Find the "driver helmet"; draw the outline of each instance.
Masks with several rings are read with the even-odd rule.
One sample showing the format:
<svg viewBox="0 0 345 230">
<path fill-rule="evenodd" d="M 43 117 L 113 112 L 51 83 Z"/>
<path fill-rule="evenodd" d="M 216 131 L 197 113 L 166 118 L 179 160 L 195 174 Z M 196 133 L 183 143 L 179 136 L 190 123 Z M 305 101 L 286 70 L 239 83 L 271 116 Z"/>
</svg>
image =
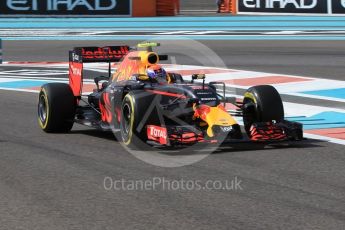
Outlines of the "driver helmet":
<svg viewBox="0 0 345 230">
<path fill-rule="evenodd" d="M 153 65 L 147 68 L 147 76 L 151 79 L 162 80 L 166 80 L 167 78 L 167 74 L 165 70 L 159 65 Z"/>
</svg>

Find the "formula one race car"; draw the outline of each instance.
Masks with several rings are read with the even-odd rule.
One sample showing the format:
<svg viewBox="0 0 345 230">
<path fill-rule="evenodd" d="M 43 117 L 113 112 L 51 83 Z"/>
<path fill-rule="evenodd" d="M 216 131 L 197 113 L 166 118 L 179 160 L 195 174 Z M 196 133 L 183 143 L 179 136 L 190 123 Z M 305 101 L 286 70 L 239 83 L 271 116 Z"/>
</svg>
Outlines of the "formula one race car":
<svg viewBox="0 0 345 230">
<path fill-rule="evenodd" d="M 168 55 L 159 55 L 151 50 L 159 43 L 141 43 L 135 49 L 127 46 L 95 47 L 76 48 L 70 52 L 69 73 L 69 84 L 59 83 L 51 83 L 43 85 L 39 94 L 38 113 L 38 121 L 41 128 L 47 132 L 69 132 L 75 122 L 103 130 L 112 130 L 125 145 L 135 147 L 139 146 L 143 143 L 152 145 L 163 146 L 189 145 L 199 143 L 240 142 L 244 140 L 256 142 L 277 142 L 289 140 L 303 140 L 302 124 L 285 120 L 283 104 L 280 96 L 276 89 L 268 85 L 255 86 L 248 89 L 244 95 L 243 101 L 239 102 L 234 98 L 226 97 L 226 88 L 224 82 L 213 82 L 205 83 L 205 74 L 194 74 L 188 81 L 179 74 L 167 72 L 158 64 L 160 60 L 168 60 Z M 94 78 L 95 86 L 95 91 L 86 97 L 82 95 L 83 77 L 83 64 L 91 62 L 109 62 L 109 76 L 98 76 Z M 111 75 L 111 62 L 119 62 L 118 69 Z M 235 117 L 243 117 L 244 135 Z M 231 102 L 238 109 L 228 112 L 225 106 Z"/>
</svg>

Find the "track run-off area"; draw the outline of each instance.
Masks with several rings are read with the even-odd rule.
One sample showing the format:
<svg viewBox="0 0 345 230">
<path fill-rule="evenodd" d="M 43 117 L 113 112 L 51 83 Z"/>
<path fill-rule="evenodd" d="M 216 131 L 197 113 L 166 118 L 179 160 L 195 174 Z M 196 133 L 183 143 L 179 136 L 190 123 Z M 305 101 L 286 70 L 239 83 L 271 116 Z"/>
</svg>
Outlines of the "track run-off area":
<svg viewBox="0 0 345 230">
<path fill-rule="evenodd" d="M 0 95 L 1 101 L 0 128 L 0 228 L 7 229 L 247 229 L 343 229 L 345 225 L 345 150 L 345 93 L 344 60 L 345 40 L 342 34 L 345 29 L 342 17 L 252 17 L 240 16 L 236 17 L 184 18 L 162 18 L 160 23 L 151 18 L 141 19 L 141 24 L 131 23 L 134 19 L 71 19 L 28 19 L 24 20 L 0 19 L 0 36 L 3 40 L 4 64 L 0 65 Z M 49 82 L 67 82 L 68 64 L 68 50 L 78 46 L 101 46 L 125 44 L 133 46 L 141 41 L 158 37 L 163 45 L 156 50 L 164 54 L 170 54 L 170 61 L 163 66 L 169 71 L 179 72 L 187 78 L 193 73 L 205 73 L 208 81 L 226 81 L 228 94 L 241 98 L 246 88 L 256 84 L 272 84 L 281 93 L 287 118 L 304 123 L 307 140 L 290 146 L 260 148 L 254 145 L 239 146 L 235 148 L 221 148 L 203 160 L 192 165 L 176 168 L 163 168 L 150 165 L 136 158 L 124 150 L 111 133 L 105 133 L 78 125 L 68 134 L 47 134 L 41 131 L 37 123 L 37 92 L 41 84 Z M 142 181 L 166 180 L 165 186 L 111 189 L 104 184 L 105 178 L 126 183 Z M 195 182 L 200 181 L 203 186 L 209 181 L 238 182 L 240 186 L 230 189 L 205 187 L 186 189 L 181 181 Z M 91 64 L 86 67 L 85 93 L 93 90 L 92 76 L 107 73 L 106 65 Z M 207 52 L 200 52 L 199 47 L 204 47 Z M 222 60 L 221 66 L 212 60 Z M 180 185 L 173 188 L 168 186 L 173 183 Z M 210 61 L 205 53 L 212 55 Z M 205 34 L 192 34 L 198 31 Z M 178 31 L 184 31 L 181 36 Z"/>
</svg>

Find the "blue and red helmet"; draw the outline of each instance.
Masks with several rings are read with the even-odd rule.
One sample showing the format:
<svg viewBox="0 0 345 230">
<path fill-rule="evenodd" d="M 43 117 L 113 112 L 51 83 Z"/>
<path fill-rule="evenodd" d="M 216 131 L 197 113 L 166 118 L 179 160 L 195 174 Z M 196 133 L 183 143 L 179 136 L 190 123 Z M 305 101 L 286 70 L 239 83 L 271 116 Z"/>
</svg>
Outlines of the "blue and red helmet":
<svg viewBox="0 0 345 230">
<path fill-rule="evenodd" d="M 166 80 L 167 76 L 167 74 L 165 70 L 159 65 L 153 65 L 147 68 L 147 76 L 151 79 L 162 79 Z"/>
</svg>

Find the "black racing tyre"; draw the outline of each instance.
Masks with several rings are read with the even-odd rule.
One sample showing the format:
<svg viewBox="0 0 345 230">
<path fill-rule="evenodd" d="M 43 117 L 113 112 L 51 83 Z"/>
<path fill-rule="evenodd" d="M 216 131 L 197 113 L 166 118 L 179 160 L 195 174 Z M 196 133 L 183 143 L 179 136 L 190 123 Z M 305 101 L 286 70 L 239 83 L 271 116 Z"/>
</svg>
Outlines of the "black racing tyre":
<svg viewBox="0 0 345 230">
<path fill-rule="evenodd" d="M 153 124 L 158 122 L 153 121 L 153 115 L 157 110 L 148 111 L 152 102 L 153 95 L 150 94 L 143 91 L 139 91 L 137 92 L 130 92 L 126 94 L 123 100 L 121 108 L 120 127 L 121 141 L 127 146 L 131 148 L 140 149 L 147 147 L 146 143 L 147 139 L 147 124 Z"/>
<path fill-rule="evenodd" d="M 74 121 L 76 106 L 75 98 L 71 89 L 69 85 L 64 83 L 49 83 L 42 86 L 39 94 L 38 109 L 38 122 L 40 126 L 45 132 L 52 133 L 64 133 L 70 131 L 74 123 Z"/>
<path fill-rule="evenodd" d="M 284 109 L 281 97 L 277 90 L 273 86 L 267 85 L 259 85 L 261 86 L 256 86 L 249 88 L 246 92 L 244 96 L 243 105 L 243 120 L 245 129 L 248 135 L 250 135 L 250 128 L 254 122 L 269 122 L 274 121 L 279 122 L 284 120 Z"/>
</svg>

